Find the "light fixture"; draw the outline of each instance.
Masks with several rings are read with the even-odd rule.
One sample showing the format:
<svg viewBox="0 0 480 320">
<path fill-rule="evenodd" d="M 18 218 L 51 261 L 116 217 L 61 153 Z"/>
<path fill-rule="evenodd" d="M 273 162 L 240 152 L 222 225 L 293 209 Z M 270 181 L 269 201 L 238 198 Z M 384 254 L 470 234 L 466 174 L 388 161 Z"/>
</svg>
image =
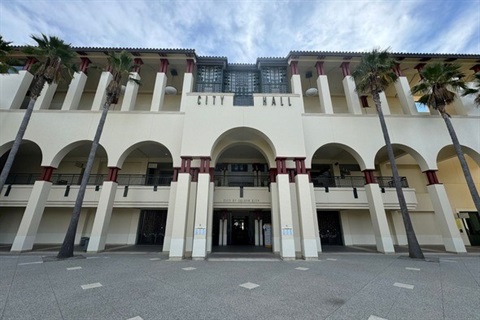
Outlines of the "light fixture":
<svg viewBox="0 0 480 320">
<path fill-rule="evenodd" d="M 178 91 L 177 90 L 173 85 L 174 79 L 174 77 L 178 75 L 178 73 L 176 69 L 171 69 L 170 72 L 172 76 L 172 85 L 169 85 L 165 87 L 165 94 L 168 95 L 176 95 Z"/>
<path fill-rule="evenodd" d="M 309 79 L 309 84 L 310 88 L 306 90 L 305 95 L 309 97 L 318 95 L 318 89 L 314 87 L 312 87 L 311 83 L 311 79 L 313 75 L 311 71 L 308 71 L 306 74 L 306 78 Z"/>
</svg>

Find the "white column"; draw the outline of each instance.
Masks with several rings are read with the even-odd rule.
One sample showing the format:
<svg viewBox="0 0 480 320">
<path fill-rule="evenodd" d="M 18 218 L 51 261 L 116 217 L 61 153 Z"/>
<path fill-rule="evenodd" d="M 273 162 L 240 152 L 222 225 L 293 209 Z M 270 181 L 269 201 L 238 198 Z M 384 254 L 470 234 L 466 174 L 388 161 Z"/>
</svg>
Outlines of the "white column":
<svg viewBox="0 0 480 320">
<path fill-rule="evenodd" d="M 454 215 L 449 202 L 445 188 L 442 184 L 432 184 L 427 186 L 427 189 L 430 196 L 435 213 L 436 220 L 441 230 L 446 251 L 457 253 L 465 253 L 466 251 L 464 243 L 460 235 L 460 233 L 456 225 Z"/>
<path fill-rule="evenodd" d="M 301 78 L 299 74 L 293 74 L 291 77 L 291 89 L 293 94 L 298 94 L 300 97 L 300 102 L 299 106 L 300 110 L 301 113 L 305 113 L 304 107 L 303 96 L 301 81 Z"/>
<path fill-rule="evenodd" d="M 207 225 L 208 213 L 210 178 L 210 173 L 199 173 L 198 178 L 198 184 L 196 202 L 195 220 L 194 231 L 193 247 L 192 256 L 193 259 L 205 259 L 207 251 L 207 245 L 206 241 L 207 237 Z"/>
<path fill-rule="evenodd" d="M 255 246 L 259 246 L 259 219 L 258 221 L 256 217 L 254 220 L 254 225 L 255 241 Z"/>
<path fill-rule="evenodd" d="M 317 246 L 317 248 L 318 252 L 322 252 L 321 243 L 319 233 L 319 229 L 317 211 L 316 202 L 314 188 L 313 183 L 309 183 L 310 191 L 310 196 L 312 203 L 312 207 L 314 211 L 314 221 L 315 235 Z"/>
<path fill-rule="evenodd" d="M 188 200 L 188 205 L 186 221 L 185 242 L 185 252 L 191 255 L 193 248 L 194 226 L 195 220 L 196 202 L 198 183 L 196 182 L 190 182 L 190 188 Z"/>
<path fill-rule="evenodd" d="M 326 75 L 319 75 L 317 79 L 317 85 L 319 97 L 321 112 L 327 114 L 333 114 L 333 105 L 331 99 L 330 91 L 328 81 L 328 79 Z"/>
<path fill-rule="evenodd" d="M 272 248 L 274 253 L 280 253 L 281 248 L 280 237 L 281 232 L 280 223 L 279 203 L 278 194 L 278 187 L 276 182 L 270 182 L 271 204 L 271 214 L 272 230 L 271 228 L 272 236 Z"/>
<path fill-rule="evenodd" d="M 123 100 L 121 108 L 121 111 L 130 111 L 134 110 L 137 97 L 138 93 L 139 84 L 138 84 L 134 81 L 129 80 L 127 83 Z M 130 74 L 130 78 L 140 81 L 141 79 L 140 75 L 136 72 L 134 72 Z"/>
<path fill-rule="evenodd" d="M 263 247 L 264 243 L 263 245 L 263 221 L 261 218 L 259 221 L 259 246 Z"/>
<path fill-rule="evenodd" d="M 28 90 L 33 79 L 33 75 L 29 72 L 25 70 L 21 70 L 16 74 L 0 74 L 0 109 L 19 109 L 23 102 Z"/>
<path fill-rule="evenodd" d="M 393 243 L 388 224 L 384 207 L 380 189 L 378 184 L 374 183 L 370 183 L 365 185 L 365 190 L 369 206 L 370 215 L 375 236 L 377 251 L 385 253 L 394 253 Z"/>
<path fill-rule="evenodd" d="M 64 101 L 61 110 L 74 110 L 78 109 L 78 106 L 88 77 L 85 73 L 81 72 L 76 72 L 73 77 L 71 81 Z"/>
<path fill-rule="evenodd" d="M 356 86 L 352 76 L 348 75 L 343 79 L 343 86 L 346 98 L 348 109 L 350 114 L 362 114 L 361 106 L 360 103 L 359 98 L 355 90 Z"/>
<path fill-rule="evenodd" d="M 381 109 L 382 109 L 384 115 L 389 115 L 391 114 L 387 98 L 386 99 L 385 91 L 384 93 L 383 91 L 379 93 L 381 105 Z"/>
<path fill-rule="evenodd" d="M 228 218 L 226 219 L 224 219 L 223 228 L 223 246 L 227 246 L 228 244 L 228 240 L 227 236 L 228 232 Z"/>
<path fill-rule="evenodd" d="M 342 227 L 344 244 L 345 246 L 349 246 L 354 245 L 348 217 L 349 214 L 348 211 L 344 210 L 340 212 L 340 218 Z"/>
<path fill-rule="evenodd" d="M 400 211 L 396 210 L 391 212 L 392 223 L 393 227 L 397 240 L 397 244 L 400 245 L 405 246 L 403 245 L 408 245 L 405 228 L 403 221 L 403 219 Z"/>
<path fill-rule="evenodd" d="M 314 259 L 318 258 L 318 251 L 314 223 L 316 216 L 314 208 L 312 208 L 312 203 L 308 174 L 296 174 L 295 181 L 296 188 L 300 227 L 301 231 L 302 257 L 305 259 Z"/>
<path fill-rule="evenodd" d="M 419 113 L 416 108 L 414 100 L 410 90 L 410 86 L 408 80 L 405 76 L 400 76 L 394 84 L 397 94 L 399 100 L 404 114 L 409 115 L 418 115 Z"/>
<path fill-rule="evenodd" d="M 189 93 L 193 91 L 194 78 L 192 73 L 185 73 L 184 76 L 183 84 L 182 89 L 182 97 L 181 101 L 180 112 L 184 112 L 186 109 L 186 105 L 187 101 L 186 97 L 187 93 Z"/>
<path fill-rule="evenodd" d="M 48 198 L 52 183 L 48 181 L 37 180 L 34 184 L 24 213 L 18 230 L 11 248 L 11 252 L 18 252 L 30 250 L 34 247 L 33 246 L 46 203 Z"/>
<path fill-rule="evenodd" d="M 224 222 L 223 218 L 220 218 L 219 221 L 219 228 L 218 233 L 219 231 L 218 245 L 221 246 L 223 245 L 223 222 Z"/>
<path fill-rule="evenodd" d="M 96 111 L 98 111 L 102 109 L 104 104 L 106 100 L 106 89 L 108 86 L 113 77 L 111 73 L 107 71 L 103 71 L 101 75 L 97 88 L 91 110 Z"/>
<path fill-rule="evenodd" d="M 210 253 L 212 250 L 212 241 L 213 221 L 213 209 L 214 193 L 215 185 L 213 181 L 211 181 L 209 187 L 210 188 L 209 193 L 209 204 L 208 208 L 207 229 L 207 253 Z"/>
<path fill-rule="evenodd" d="M 104 250 L 106 241 L 108 228 L 109 226 L 113 208 L 113 204 L 115 199 L 118 183 L 113 181 L 105 181 L 102 186 L 101 192 L 98 203 L 94 221 L 87 250 L 87 252 L 98 252 Z"/>
<path fill-rule="evenodd" d="M 296 257 L 301 255 L 302 250 L 301 233 L 300 221 L 299 216 L 297 200 L 296 187 L 295 183 L 290 183 L 290 192 L 292 209 L 291 213 L 293 226 L 293 230 L 295 247 Z"/>
<path fill-rule="evenodd" d="M 40 95 L 37 99 L 34 106 L 34 110 L 40 110 L 47 109 L 49 108 L 58 85 L 57 83 L 52 82 L 51 84 L 45 83 Z"/>
<path fill-rule="evenodd" d="M 189 193 L 191 178 L 190 173 L 179 173 L 178 175 L 177 188 L 175 198 L 175 205 L 174 214 L 172 225 L 172 232 L 169 253 L 169 258 L 173 260 L 178 260 L 184 258 L 185 241 L 186 221 L 188 206 Z"/>
<path fill-rule="evenodd" d="M 163 108 L 164 99 L 165 95 L 165 89 L 167 82 L 167 78 L 166 74 L 162 72 L 158 72 L 156 76 L 151 106 L 150 111 L 161 111 Z"/>
<path fill-rule="evenodd" d="M 277 174 L 277 180 L 278 196 L 280 223 L 280 238 L 281 242 L 280 255 L 282 259 L 287 260 L 295 260 L 295 247 L 293 231 L 292 211 L 289 178 L 288 174 Z"/>
<path fill-rule="evenodd" d="M 139 220 L 140 216 L 140 210 L 136 209 L 135 212 L 132 212 L 130 226 L 127 241 L 127 245 L 135 245 L 137 236 Z"/>
<path fill-rule="evenodd" d="M 177 181 L 172 181 L 170 185 L 170 189 L 168 206 L 167 217 L 166 225 L 166 229 L 163 248 L 162 252 L 169 252 L 170 248 L 172 232 L 175 204 L 177 185 Z"/>
</svg>

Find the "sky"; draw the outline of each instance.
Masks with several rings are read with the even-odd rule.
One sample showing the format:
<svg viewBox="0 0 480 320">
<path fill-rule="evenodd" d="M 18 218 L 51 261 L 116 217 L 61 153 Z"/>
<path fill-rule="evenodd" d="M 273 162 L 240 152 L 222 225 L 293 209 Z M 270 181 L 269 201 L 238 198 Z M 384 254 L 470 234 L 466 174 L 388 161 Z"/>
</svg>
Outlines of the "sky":
<svg viewBox="0 0 480 320">
<path fill-rule="evenodd" d="M 442 53 L 461 53 L 480 54 L 480 0 L 255 0 L 115 0 L 0 0 L 0 35 L 14 45 L 34 44 L 29 35 L 42 33 L 57 36 L 76 47 L 182 48 L 194 49 L 198 56 L 226 56 L 229 62 L 244 63 L 254 63 L 258 57 L 286 57 L 290 51 L 339 51 L 362 52 L 377 48 L 389 48 L 393 52 Z"/>
</svg>

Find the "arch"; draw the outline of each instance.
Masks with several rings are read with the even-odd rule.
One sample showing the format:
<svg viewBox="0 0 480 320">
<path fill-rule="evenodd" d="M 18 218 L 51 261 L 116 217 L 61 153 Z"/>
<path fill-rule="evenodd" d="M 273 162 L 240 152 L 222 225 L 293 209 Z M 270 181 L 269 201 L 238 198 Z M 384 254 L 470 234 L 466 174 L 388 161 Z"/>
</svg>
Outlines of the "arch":
<svg viewBox="0 0 480 320">
<path fill-rule="evenodd" d="M 219 136 L 213 144 L 211 150 L 212 165 L 215 165 L 221 154 L 230 147 L 244 145 L 252 147 L 258 150 L 264 157 L 268 161 L 269 167 L 275 167 L 276 150 L 271 140 L 262 132 L 256 129 L 249 127 L 238 127 L 227 130 Z"/>
<path fill-rule="evenodd" d="M 32 141 L 28 140 L 22 140 L 19 148 L 12 165 L 9 175 L 16 173 L 21 174 L 35 174 L 41 172 L 41 166 L 42 160 L 44 156 L 41 149 L 39 145 Z M 3 170 L 9 154 L 9 151 L 13 145 L 12 141 L 1 146 L 0 149 L 2 152 L 0 155 L 0 171 Z"/>
<path fill-rule="evenodd" d="M 173 159 L 172 152 L 163 144 L 159 142 L 150 140 L 138 142 L 130 146 L 123 151 L 117 161 L 115 166 L 121 168 L 124 162 L 129 155 L 136 149 L 138 149 L 144 146 L 152 145 L 158 145 L 162 147 L 158 149 L 153 149 L 156 151 L 152 153 L 152 149 L 140 150 L 145 154 L 149 155 L 152 157 L 169 157 L 173 164 Z"/>
<path fill-rule="evenodd" d="M 419 166 L 422 172 L 436 168 L 436 165 L 429 163 L 425 157 L 412 147 L 403 144 L 393 143 L 392 146 L 393 147 L 395 156 L 403 154 L 401 153 L 406 153 L 413 157 L 416 162 Z M 385 161 L 389 161 L 385 145 L 379 149 L 377 151 L 374 158 L 376 163 Z"/>
<path fill-rule="evenodd" d="M 66 155 L 70 153 L 73 150 L 81 147 L 84 145 L 88 145 L 90 146 L 92 142 L 91 140 L 80 140 L 71 143 L 62 148 L 61 150 L 54 155 L 50 162 L 49 166 L 51 166 L 57 168 Z M 108 159 L 108 155 L 105 149 L 102 145 L 99 145 L 99 147 L 97 150 L 97 157 L 99 151 L 103 151 Z M 88 152 L 87 155 L 88 157 Z"/>
<path fill-rule="evenodd" d="M 10 141 L 0 146 L 0 158 L 7 154 L 11 149 L 13 145 L 14 141 Z M 43 160 L 43 153 L 39 145 L 36 143 L 30 140 L 23 139 L 20 145 L 20 149 L 26 145 L 31 144 L 35 145 L 37 147 L 41 154 Z"/>
<path fill-rule="evenodd" d="M 348 152 L 356 161 L 362 170 L 366 169 L 366 163 L 363 158 L 356 150 L 349 146 L 345 144 L 339 143 L 328 143 L 318 147 L 312 155 L 310 161 L 310 165 L 314 162 L 313 158 L 314 158 L 318 151 L 323 148 L 333 149 L 338 148 Z M 334 160 L 334 158 L 331 159 Z M 308 167 L 308 162 L 307 165 Z"/>
<path fill-rule="evenodd" d="M 437 154 L 436 161 L 438 162 L 442 160 L 443 159 L 451 157 L 457 157 L 454 147 L 452 144 L 447 144 L 440 149 Z M 480 153 L 477 151 L 467 146 L 461 145 L 461 150 L 470 157 L 480 166 Z"/>
</svg>

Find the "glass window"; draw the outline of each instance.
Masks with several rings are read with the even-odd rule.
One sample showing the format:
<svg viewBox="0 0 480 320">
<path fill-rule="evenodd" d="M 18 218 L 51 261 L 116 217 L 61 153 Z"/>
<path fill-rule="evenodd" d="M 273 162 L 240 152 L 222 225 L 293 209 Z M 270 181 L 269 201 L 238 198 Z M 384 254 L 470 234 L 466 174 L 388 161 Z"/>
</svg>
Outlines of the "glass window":
<svg viewBox="0 0 480 320">
<path fill-rule="evenodd" d="M 263 67 L 261 70 L 261 75 L 262 93 L 288 93 L 287 74 L 287 67 Z"/>
<path fill-rule="evenodd" d="M 199 65 L 197 69 L 196 86 L 196 92 L 223 92 L 222 88 L 223 80 L 223 70 L 221 66 L 211 66 Z"/>
</svg>

